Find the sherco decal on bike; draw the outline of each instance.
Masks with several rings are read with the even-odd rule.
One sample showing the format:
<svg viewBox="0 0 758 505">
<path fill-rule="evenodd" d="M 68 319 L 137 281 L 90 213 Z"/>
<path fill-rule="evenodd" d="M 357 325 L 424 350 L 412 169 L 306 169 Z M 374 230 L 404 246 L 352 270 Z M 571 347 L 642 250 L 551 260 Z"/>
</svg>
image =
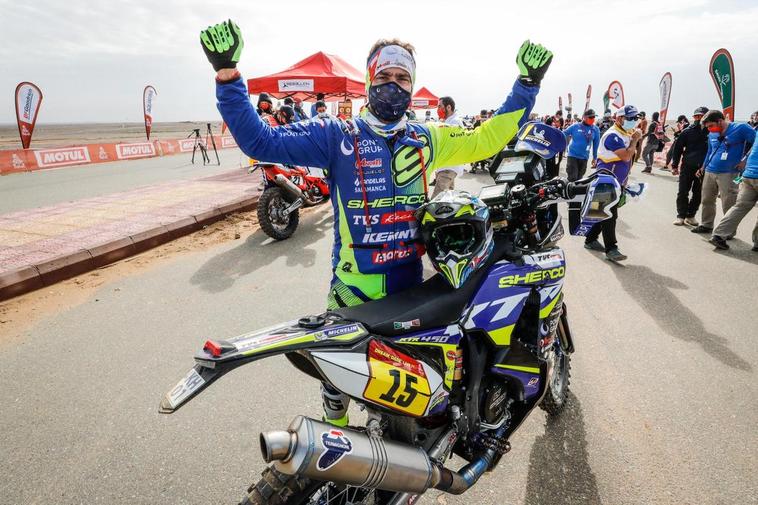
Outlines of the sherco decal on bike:
<svg viewBox="0 0 758 505">
<path fill-rule="evenodd" d="M 571 199 L 577 191 L 594 200 L 583 206 L 596 212 L 587 219 L 597 219 L 597 210 L 610 201 L 606 190 L 621 191 L 613 176 L 601 171 L 572 185 L 556 179 L 529 187 L 503 185 L 484 188 L 480 197 L 490 207 L 496 228 L 494 251 L 484 265 L 456 290 L 439 275 L 390 297 L 305 318 L 227 340 L 209 340 L 195 358 L 195 367 L 162 399 L 160 412 L 172 413 L 225 373 L 249 362 L 283 353 L 296 368 L 348 395 L 369 413 L 365 427 L 339 427 L 298 415 L 286 430 L 261 433 L 260 444 L 264 460 L 270 464 L 260 482 L 252 486 L 243 504 L 406 504 L 432 488 L 459 495 L 468 489 L 510 449 L 510 437 L 537 406 L 556 416 L 565 405 L 569 386 L 570 356 L 574 349 L 564 298 L 565 255 L 554 243 L 559 237 L 560 217 L 555 214 L 551 202 Z M 468 461 L 457 471 L 444 465 L 452 453 Z"/>
</svg>

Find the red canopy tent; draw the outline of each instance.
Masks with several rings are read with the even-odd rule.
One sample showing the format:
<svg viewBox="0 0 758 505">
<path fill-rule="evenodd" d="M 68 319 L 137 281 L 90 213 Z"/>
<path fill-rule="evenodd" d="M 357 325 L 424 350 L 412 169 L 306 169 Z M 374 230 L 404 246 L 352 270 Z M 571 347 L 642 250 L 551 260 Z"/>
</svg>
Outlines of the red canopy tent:
<svg viewBox="0 0 758 505">
<path fill-rule="evenodd" d="M 413 95 L 411 105 L 411 109 L 425 109 L 436 108 L 438 104 L 438 97 L 429 91 L 426 87 L 422 87 Z"/>
<path fill-rule="evenodd" d="M 337 100 L 348 98 L 365 98 L 365 76 L 339 56 L 318 52 L 282 71 L 266 76 L 248 79 L 248 94 L 259 94 L 264 92 L 278 99 L 289 97 L 305 99 L 314 99 L 317 93 L 324 93 L 327 99 Z"/>
</svg>

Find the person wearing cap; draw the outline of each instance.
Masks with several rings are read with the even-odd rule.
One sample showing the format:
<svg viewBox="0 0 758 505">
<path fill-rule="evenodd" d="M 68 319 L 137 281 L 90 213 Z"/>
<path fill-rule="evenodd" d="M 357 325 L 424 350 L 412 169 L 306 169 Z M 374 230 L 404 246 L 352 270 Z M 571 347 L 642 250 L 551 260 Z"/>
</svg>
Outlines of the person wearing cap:
<svg viewBox="0 0 758 505">
<path fill-rule="evenodd" d="M 722 202 L 722 210 L 724 214 L 735 204 L 738 192 L 738 185 L 733 181 L 745 165 L 746 155 L 755 140 L 756 132 L 748 125 L 744 123 L 734 123 L 727 119 L 720 110 L 710 110 L 703 117 L 701 121 L 703 125 L 708 131 L 708 148 L 703 165 L 698 171 L 698 176 L 703 177 L 702 187 L 701 214 L 700 224 L 691 230 L 694 233 L 712 233 L 716 214 L 716 198 L 720 195 Z"/>
<path fill-rule="evenodd" d="M 459 176 L 464 172 L 464 165 L 457 165 L 448 167 L 441 167 L 437 170 L 434 189 L 432 195 L 432 199 L 442 192 L 448 190 L 453 190 L 455 185 L 455 178 Z M 437 110 L 438 117 L 443 124 L 457 127 L 464 128 L 464 125 L 457 113 L 454 99 L 448 96 L 444 96 L 439 99 Z"/>
<path fill-rule="evenodd" d="M 684 129 L 674 143 L 671 150 L 672 156 L 672 172 L 679 171 L 678 190 L 676 201 L 677 216 L 673 223 L 677 226 L 687 225 L 692 226 L 699 226 L 695 216 L 700 206 L 702 181 L 700 177 L 696 175 L 703 163 L 708 149 L 708 131 L 702 127 L 701 120 L 704 114 L 709 111 L 707 107 L 698 107 L 693 113 L 693 121 L 691 125 Z"/>
<path fill-rule="evenodd" d="M 717 249 L 726 250 L 730 248 L 726 240 L 735 234 L 740 223 L 746 216 L 758 203 L 758 142 L 754 142 L 743 171 L 736 202 L 727 212 L 714 230 L 710 241 Z M 752 232 L 752 238 L 753 244 L 752 251 L 758 252 L 758 218 Z"/>
<path fill-rule="evenodd" d="M 632 105 L 627 105 L 617 111 L 613 126 L 602 136 L 597 155 L 597 168 L 611 171 L 622 187 L 626 186 L 633 158 L 642 135 L 636 127 L 638 123 L 638 110 Z M 612 208 L 612 217 L 594 225 L 585 238 L 585 248 L 598 251 L 604 251 L 606 259 L 615 262 L 624 261 L 628 257 L 620 252 L 617 245 L 616 230 L 618 206 Z M 598 240 L 602 233 L 603 239 L 602 245 Z"/>
<path fill-rule="evenodd" d="M 588 161 L 591 155 L 593 160 L 592 164 L 593 168 L 597 162 L 597 155 L 600 138 L 600 133 L 598 127 L 594 125 L 596 116 L 594 110 L 589 109 L 583 113 L 582 121 L 573 124 L 563 131 L 568 143 L 568 152 L 566 170 L 569 181 L 575 181 L 583 177 L 587 168 Z"/>
<path fill-rule="evenodd" d="M 493 117 L 472 132 L 462 127 L 406 121 L 405 114 L 411 103 L 417 65 L 413 46 L 397 39 L 380 39 L 370 48 L 366 64 L 366 84 L 367 106 L 358 117 L 347 120 L 325 117 L 272 128 L 262 122 L 249 103 L 245 82 L 236 68 L 243 46 L 240 28 L 230 20 L 201 31 L 200 42 L 206 56 L 216 72 L 217 107 L 242 151 L 250 157 L 299 166 L 315 166 L 327 169 L 334 215 L 334 242 L 331 265 L 332 275 L 327 304 L 330 309 L 357 305 L 393 294 L 420 284 L 423 279 L 422 257 L 425 253 L 414 212 L 427 201 L 428 183 L 438 168 L 468 163 L 495 155 L 513 138 L 533 108 L 540 84 L 552 60 L 552 51 L 526 40 L 519 49 L 516 58 L 519 74 L 504 102 Z M 325 420 L 336 426 L 347 426 L 347 396 L 324 384 Z"/>
<path fill-rule="evenodd" d="M 256 112 L 262 117 L 273 114 L 274 110 L 273 102 L 271 98 L 266 92 L 260 94 L 258 99 L 256 108 Z"/>
</svg>

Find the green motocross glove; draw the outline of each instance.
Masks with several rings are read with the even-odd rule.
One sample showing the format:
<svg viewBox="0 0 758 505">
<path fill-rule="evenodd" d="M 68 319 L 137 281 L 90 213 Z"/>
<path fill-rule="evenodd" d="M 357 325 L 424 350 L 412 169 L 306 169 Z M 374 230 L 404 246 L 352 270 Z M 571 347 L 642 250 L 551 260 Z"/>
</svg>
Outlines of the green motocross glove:
<svg viewBox="0 0 758 505">
<path fill-rule="evenodd" d="M 200 38 L 206 56 L 216 71 L 225 68 L 235 68 L 240 58 L 241 52 L 244 46 L 240 28 L 230 19 L 214 26 L 210 26 L 205 30 L 201 31 Z"/>
<path fill-rule="evenodd" d="M 520 48 L 517 56 L 516 61 L 520 71 L 520 80 L 527 85 L 539 86 L 553 58 L 553 53 L 541 45 L 532 43 L 527 39 Z"/>
</svg>

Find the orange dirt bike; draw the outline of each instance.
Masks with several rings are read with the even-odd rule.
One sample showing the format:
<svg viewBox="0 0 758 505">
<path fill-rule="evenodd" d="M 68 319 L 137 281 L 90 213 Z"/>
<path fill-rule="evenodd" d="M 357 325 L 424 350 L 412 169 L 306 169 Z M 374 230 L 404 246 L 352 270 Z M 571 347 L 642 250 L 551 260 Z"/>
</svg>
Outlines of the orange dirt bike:
<svg viewBox="0 0 758 505">
<path fill-rule="evenodd" d="M 320 205 L 329 200 L 329 189 L 325 177 L 311 172 L 311 168 L 297 167 L 275 163 L 255 162 L 247 172 L 251 173 L 260 168 L 263 178 L 264 189 L 258 203 L 257 214 L 261 229 L 268 235 L 277 240 L 283 240 L 289 238 L 295 231 L 299 222 L 299 208 Z"/>
</svg>

